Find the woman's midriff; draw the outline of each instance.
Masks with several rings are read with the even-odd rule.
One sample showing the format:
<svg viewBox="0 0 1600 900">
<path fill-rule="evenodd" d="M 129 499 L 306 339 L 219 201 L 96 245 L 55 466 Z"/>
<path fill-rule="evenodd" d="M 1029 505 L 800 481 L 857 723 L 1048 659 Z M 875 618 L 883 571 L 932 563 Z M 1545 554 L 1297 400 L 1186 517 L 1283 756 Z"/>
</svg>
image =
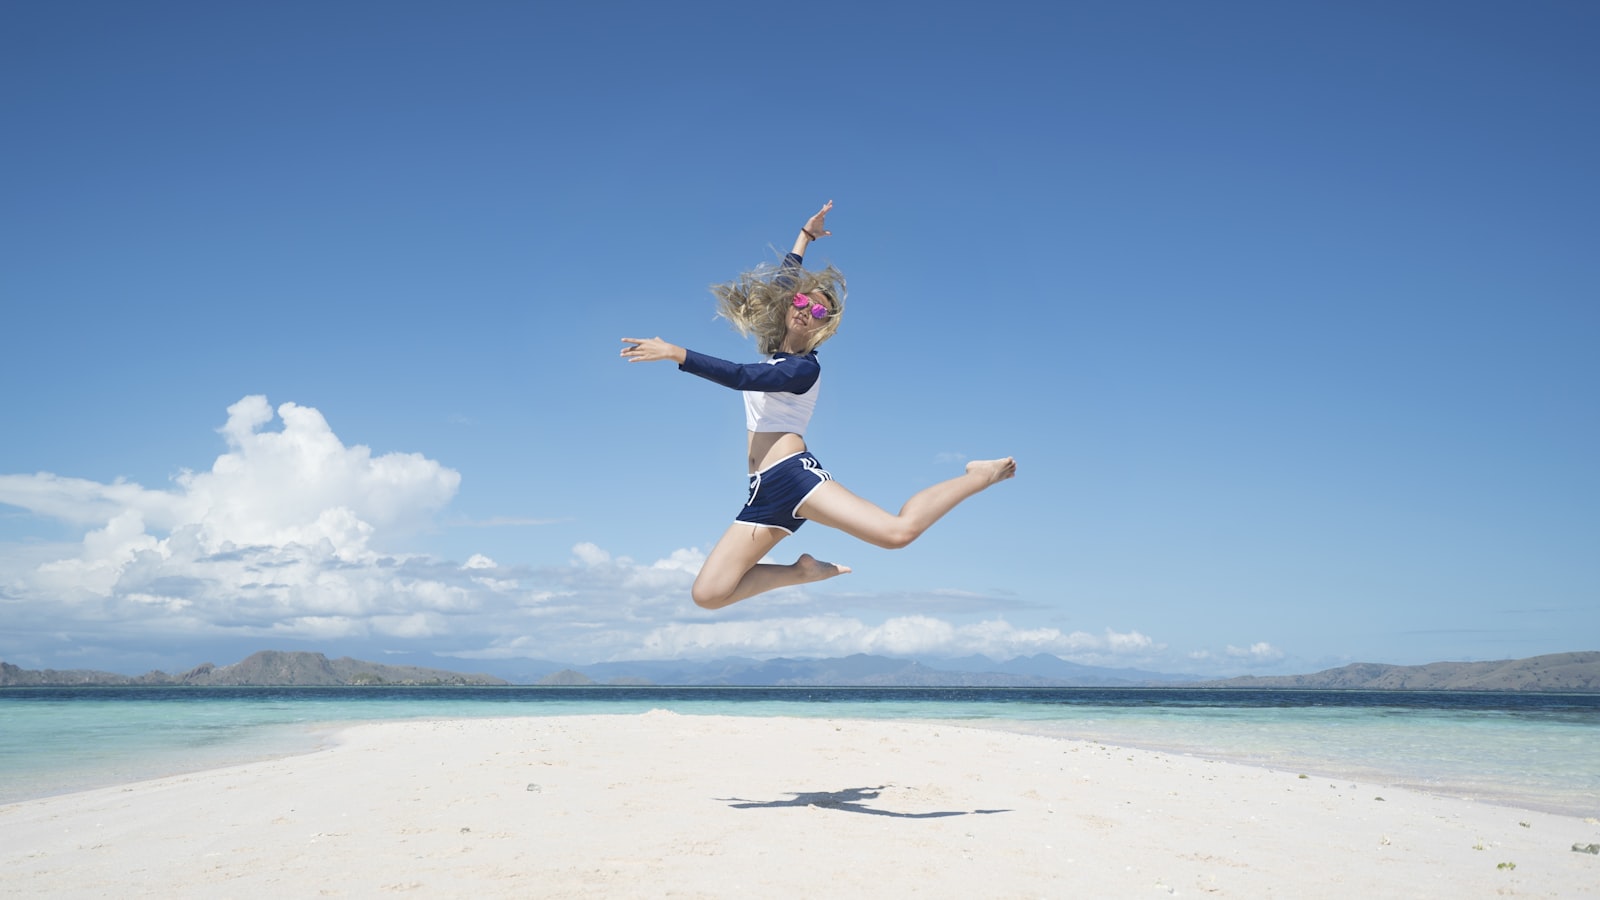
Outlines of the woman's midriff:
<svg viewBox="0 0 1600 900">
<path fill-rule="evenodd" d="M 807 449 L 803 439 L 800 435 L 788 432 L 748 432 L 749 438 L 748 462 L 750 473 L 762 471 L 772 464 L 784 458 Z"/>
</svg>

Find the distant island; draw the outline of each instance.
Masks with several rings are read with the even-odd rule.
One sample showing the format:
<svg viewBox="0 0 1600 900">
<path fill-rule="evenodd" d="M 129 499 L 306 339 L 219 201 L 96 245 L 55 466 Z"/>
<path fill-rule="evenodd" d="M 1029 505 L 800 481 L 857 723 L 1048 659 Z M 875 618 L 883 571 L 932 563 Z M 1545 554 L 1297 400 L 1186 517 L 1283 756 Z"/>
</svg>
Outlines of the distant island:
<svg viewBox="0 0 1600 900">
<path fill-rule="evenodd" d="M 1206 687 L 1255 689 L 1318 689 L 1431 691 L 1450 690 L 1540 692 L 1600 692 L 1600 650 L 1538 656 L 1525 659 L 1483 662 L 1437 662 L 1424 665 L 1404 666 L 1358 663 L 1307 675 L 1275 676 L 1247 676 L 1199 684 Z"/>
<path fill-rule="evenodd" d="M 1569 652 L 1521 659 L 1483 662 L 1440 662 L 1412 666 L 1358 663 L 1310 674 L 1202 680 L 1198 677 L 1082 666 L 1045 653 L 1001 662 L 975 657 L 939 661 L 938 667 L 915 661 L 860 654 L 833 659 L 727 659 L 704 661 L 642 661 L 581 666 L 530 661 L 514 681 L 486 674 L 468 674 L 430 668 L 381 664 L 302 651 L 260 651 L 233 665 L 204 664 L 174 676 L 157 670 L 137 677 L 90 670 L 28 670 L 0 661 L 0 688 L 36 686 L 441 686 L 529 684 L 550 687 L 613 686 L 960 687 L 1179 687 L 1212 689 L 1566 692 L 1600 692 L 1600 651 Z"/>
</svg>

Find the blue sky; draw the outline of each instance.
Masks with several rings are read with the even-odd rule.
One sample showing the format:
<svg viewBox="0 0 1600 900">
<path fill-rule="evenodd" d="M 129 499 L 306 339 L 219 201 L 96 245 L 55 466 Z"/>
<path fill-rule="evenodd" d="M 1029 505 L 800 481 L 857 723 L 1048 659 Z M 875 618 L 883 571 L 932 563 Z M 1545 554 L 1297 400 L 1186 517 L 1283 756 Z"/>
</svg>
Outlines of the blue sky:
<svg viewBox="0 0 1600 900">
<path fill-rule="evenodd" d="M 0 658 L 27 667 L 172 670 L 270 647 L 465 668 L 504 660 L 1053 653 L 1078 662 L 1210 674 L 1306 671 L 1345 663 L 1507 658 L 1600 647 L 1600 261 L 1598 10 L 1590 3 L 1294 3 L 692 4 L 81 2 L 0 6 L 0 246 Z M 707 613 L 688 601 L 693 572 L 744 500 L 742 413 L 737 395 L 661 364 L 623 364 L 618 338 L 655 335 L 727 359 L 756 355 L 714 312 L 706 286 L 785 250 L 804 219 L 831 197 L 837 206 L 809 262 L 834 262 L 851 281 L 841 333 L 822 349 L 826 392 L 807 439 L 835 478 L 888 508 L 975 458 L 1015 455 L 1020 475 L 964 504 L 909 549 L 884 552 L 812 525 L 778 547 L 852 565 L 851 575 Z"/>
</svg>

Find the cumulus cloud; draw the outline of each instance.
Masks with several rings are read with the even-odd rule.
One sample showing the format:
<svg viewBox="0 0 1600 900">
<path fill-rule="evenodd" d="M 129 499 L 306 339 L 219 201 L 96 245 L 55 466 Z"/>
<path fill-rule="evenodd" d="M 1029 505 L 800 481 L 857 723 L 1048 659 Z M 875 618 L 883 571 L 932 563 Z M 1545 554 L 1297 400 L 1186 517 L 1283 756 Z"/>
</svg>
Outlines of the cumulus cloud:
<svg viewBox="0 0 1600 900">
<path fill-rule="evenodd" d="M 181 471 L 170 489 L 156 490 L 118 480 L 108 484 L 50 474 L 0 475 L 0 502 L 88 529 L 74 553 L 6 574 L 13 595 L 52 599 L 68 607 L 93 607 L 102 620 L 166 614 L 169 626 L 188 631 L 254 625 L 270 632 L 316 637 L 361 632 L 416 634 L 428 627 L 417 611 L 458 609 L 471 604 L 463 588 L 416 577 L 400 561 L 382 556 L 371 544 L 375 534 L 403 532 L 421 525 L 456 494 L 460 474 L 418 454 L 373 454 L 368 447 L 343 445 L 318 410 L 286 402 L 275 410 L 282 429 L 266 430 L 276 415 L 264 396 L 247 396 L 230 407 L 221 432 L 228 448 L 207 471 Z"/>
<path fill-rule="evenodd" d="M 86 563 L 124 563 L 136 550 L 157 550 L 168 556 L 181 552 L 218 553 L 241 547 L 326 545 L 338 557 L 350 560 L 370 555 L 366 545 L 375 529 L 414 527 L 450 500 L 458 489 L 460 474 L 418 454 L 391 453 L 375 457 L 366 446 L 343 446 L 318 410 L 286 402 L 276 410 L 283 423 L 282 431 L 262 431 L 274 416 L 265 396 L 247 396 L 229 408 L 227 421 L 219 430 L 230 448 L 205 472 L 182 471 L 173 490 L 153 490 L 119 480 L 108 484 L 44 473 L 0 476 L 0 502 L 73 524 L 97 527 L 84 539 Z M 170 535 L 172 541 L 154 541 L 148 530 Z"/>
<path fill-rule="evenodd" d="M 317 410 L 286 402 L 276 409 L 284 427 L 278 432 L 260 430 L 274 418 L 265 396 L 250 396 L 229 407 L 227 423 L 218 430 L 226 437 L 230 451 L 218 458 L 209 472 L 182 474 L 178 479 L 180 491 L 208 546 L 310 544 L 328 540 L 336 554 L 353 559 L 365 553 L 367 540 L 377 528 L 417 526 L 456 495 L 460 474 L 418 454 L 390 453 L 375 457 L 366 446 L 345 447 Z"/>
</svg>

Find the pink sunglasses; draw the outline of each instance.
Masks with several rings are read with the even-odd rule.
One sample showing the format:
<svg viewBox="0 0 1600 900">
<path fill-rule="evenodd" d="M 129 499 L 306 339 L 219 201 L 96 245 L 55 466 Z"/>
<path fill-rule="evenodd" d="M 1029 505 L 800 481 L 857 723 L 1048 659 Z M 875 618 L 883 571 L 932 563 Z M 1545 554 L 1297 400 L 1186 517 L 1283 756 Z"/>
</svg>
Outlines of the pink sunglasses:
<svg viewBox="0 0 1600 900">
<path fill-rule="evenodd" d="M 795 293 L 793 306 L 797 309 L 805 309 L 809 304 L 811 317 L 815 319 L 824 319 L 830 314 L 829 308 L 824 304 L 816 302 L 804 294 Z"/>
</svg>

